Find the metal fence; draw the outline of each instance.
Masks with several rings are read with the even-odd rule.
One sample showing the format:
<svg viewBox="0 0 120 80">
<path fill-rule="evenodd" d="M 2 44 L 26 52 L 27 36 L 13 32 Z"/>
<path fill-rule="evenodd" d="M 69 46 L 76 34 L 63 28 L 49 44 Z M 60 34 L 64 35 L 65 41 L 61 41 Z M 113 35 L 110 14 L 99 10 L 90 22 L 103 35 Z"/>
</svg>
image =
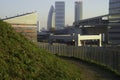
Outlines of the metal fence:
<svg viewBox="0 0 120 80">
<path fill-rule="evenodd" d="M 120 74 L 120 52 L 119 48 L 117 49 L 118 48 L 106 47 L 82 47 L 70 46 L 59 44 L 50 45 L 46 43 L 39 43 L 39 47 L 44 49 L 52 53 L 52 54 L 56 54 L 60 56 L 73 57 L 78 58 L 84 60 L 91 61 L 89 62 L 94 62 L 98 64 L 103 65 L 113 70 L 119 74 Z"/>
</svg>

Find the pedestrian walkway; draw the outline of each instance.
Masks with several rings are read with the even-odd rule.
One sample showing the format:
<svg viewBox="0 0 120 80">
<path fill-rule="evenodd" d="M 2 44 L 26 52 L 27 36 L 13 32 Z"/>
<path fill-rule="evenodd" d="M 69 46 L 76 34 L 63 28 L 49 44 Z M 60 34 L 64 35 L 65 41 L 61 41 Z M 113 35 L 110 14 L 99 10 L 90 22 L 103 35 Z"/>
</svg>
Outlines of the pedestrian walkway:
<svg viewBox="0 0 120 80">
<path fill-rule="evenodd" d="M 91 64 L 88 63 L 83 61 L 71 58 L 62 57 L 62 59 L 63 59 L 73 64 L 74 64 L 79 67 L 79 68 L 81 72 L 81 77 L 82 79 L 80 80 L 120 80 L 120 77 L 119 77 L 113 73 L 108 70 L 104 69 L 101 68 L 101 67 Z"/>
</svg>

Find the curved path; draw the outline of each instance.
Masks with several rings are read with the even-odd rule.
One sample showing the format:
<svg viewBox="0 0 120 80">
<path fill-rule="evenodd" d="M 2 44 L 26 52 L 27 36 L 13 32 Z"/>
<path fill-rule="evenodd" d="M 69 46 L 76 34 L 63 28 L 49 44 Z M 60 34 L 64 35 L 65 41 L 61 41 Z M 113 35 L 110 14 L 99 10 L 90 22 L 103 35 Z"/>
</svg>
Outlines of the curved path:
<svg viewBox="0 0 120 80">
<path fill-rule="evenodd" d="M 72 58 L 60 57 L 61 58 L 68 61 L 69 62 L 78 66 L 81 72 L 81 77 L 82 79 L 80 80 L 120 80 L 120 77 L 119 77 L 113 73 L 108 70 L 102 68 L 96 65 L 85 62 L 77 59 Z"/>
</svg>

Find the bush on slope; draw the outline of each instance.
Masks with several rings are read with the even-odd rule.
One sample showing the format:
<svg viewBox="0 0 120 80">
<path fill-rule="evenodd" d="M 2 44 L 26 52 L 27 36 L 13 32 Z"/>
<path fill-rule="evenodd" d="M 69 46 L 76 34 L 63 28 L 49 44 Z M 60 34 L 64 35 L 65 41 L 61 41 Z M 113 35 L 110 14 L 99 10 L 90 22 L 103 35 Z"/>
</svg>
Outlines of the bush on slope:
<svg viewBox="0 0 120 80">
<path fill-rule="evenodd" d="M 0 79 L 3 80 L 75 80 L 79 78 L 80 78 L 80 71 L 77 70 L 77 67 L 73 66 L 75 65 L 70 64 L 65 61 L 58 58 L 53 55 L 52 55 L 44 50 L 38 48 L 36 45 L 29 41 L 24 37 L 20 34 L 15 32 L 10 25 L 2 21 L 0 21 Z"/>
</svg>

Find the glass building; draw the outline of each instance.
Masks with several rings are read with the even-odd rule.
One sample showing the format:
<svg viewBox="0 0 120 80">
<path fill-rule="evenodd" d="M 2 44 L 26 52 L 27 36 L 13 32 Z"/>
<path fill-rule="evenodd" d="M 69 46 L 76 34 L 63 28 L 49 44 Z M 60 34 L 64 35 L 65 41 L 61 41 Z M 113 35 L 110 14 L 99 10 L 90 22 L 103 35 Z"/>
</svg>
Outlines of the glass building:
<svg viewBox="0 0 120 80">
<path fill-rule="evenodd" d="M 47 30 L 51 30 L 55 28 L 55 10 L 53 6 L 52 5 L 49 11 L 47 24 Z"/>
<path fill-rule="evenodd" d="M 82 1 L 76 1 L 75 4 L 75 21 L 81 20 L 82 18 Z"/>
<path fill-rule="evenodd" d="M 65 25 L 65 2 L 63 1 L 56 1 L 55 4 L 55 13 L 56 11 L 55 19 L 55 23 L 56 29 L 63 29 Z"/>
<path fill-rule="evenodd" d="M 120 44 L 120 0 L 110 0 L 109 3 L 109 16 L 110 14 L 109 19 L 109 30 L 108 28 L 109 36 L 109 43 L 114 44 Z"/>
</svg>

